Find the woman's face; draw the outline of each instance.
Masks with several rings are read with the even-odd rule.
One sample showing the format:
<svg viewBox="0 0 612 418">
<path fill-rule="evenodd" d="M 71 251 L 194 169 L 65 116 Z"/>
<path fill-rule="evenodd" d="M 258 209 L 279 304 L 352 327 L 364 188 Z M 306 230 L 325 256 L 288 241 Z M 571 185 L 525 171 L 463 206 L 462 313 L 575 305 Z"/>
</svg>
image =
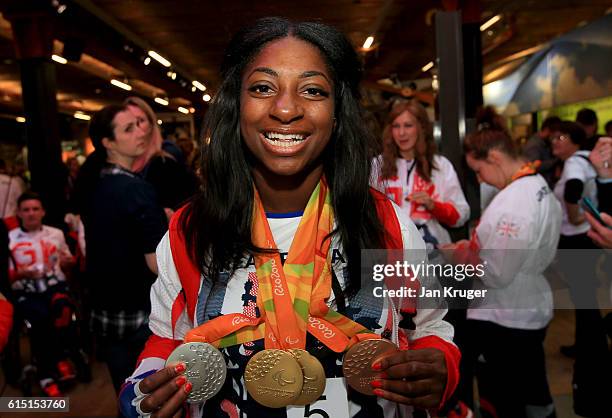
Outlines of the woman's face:
<svg viewBox="0 0 612 418">
<path fill-rule="evenodd" d="M 504 188 L 506 185 L 506 177 L 498 162 L 493 162 L 488 158 L 483 160 L 474 158 L 471 152 L 466 155 L 466 161 L 468 165 L 475 173 L 480 184 L 483 182 L 500 189 Z"/>
<path fill-rule="evenodd" d="M 146 133 L 148 141 L 150 136 L 152 132 L 152 126 L 145 112 L 139 107 L 135 105 L 127 105 L 129 112 L 133 114 L 137 121 L 139 128 Z"/>
<path fill-rule="evenodd" d="M 419 138 L 421 127 L 417 119 L 408 111 L 405 111 L 394 119 L 391 125 L 391 131 L 394 142 L 398 146 L 400 153 L 413 152 Z"/>
<path fill-rule="evenodd" d="M 113 119 L 114 133 L 115 139 L 111 141 L 106 141 L 105 146 L 108 150 L 113 152 L 121 157 L 132 158 L 136 158 L 140 156 L 145 152 L 147 144 L 146 138 L 147 134 L 138 123 L 136 116 L 131 111 L 127 110 L 118 113 Z"/>
<path fill-rule="evenodd" d="M 318 159 L 330 140 L 334 125 L 334 107 L 333 84 L 324 59 L 318 49 L 307 42 L 291 37 L 287 37 L 272 42 L 265 47 L 245 69 L 242 80 L 240 103 L 240 124 L 241 134 L 244 142 L 257 161 L 254 169 L 282 176 L 305 174 L 321 164 Z"/>
<path fill-rule="evenodd" d="M 575 152 L 579 149 L 578 145 L 574 144 L 571 140 L 568 134 L 563 133 L 559 132 L 555 132 L 551 135 L 552 143 L 552 152 L 554 156 L 562 160 L 566 160 Z"/>
</svg>

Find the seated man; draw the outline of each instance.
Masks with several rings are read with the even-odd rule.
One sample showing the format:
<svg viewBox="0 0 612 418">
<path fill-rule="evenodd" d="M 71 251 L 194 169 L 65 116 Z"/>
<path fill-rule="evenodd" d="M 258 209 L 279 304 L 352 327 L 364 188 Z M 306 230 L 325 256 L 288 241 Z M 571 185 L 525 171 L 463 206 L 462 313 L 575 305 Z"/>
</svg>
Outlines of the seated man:
<svg viewBox="0 0 612 418">
<path fill-rule="evenodd" d="M 75 377 L 74 368 L 65 358 L 69 344 L 75 341 L 71 324 L 73 308 L 67 294 L 66 276 L 64 272 L 71 268 L 74 262 L 61 230 L 42 224 L 45 213 L 41 199 L 36 193 L 25 192 L 18 199 L 16 212 L 21 225 L 9 232 L 10 261 L 9 266 L 9 278 L 13 292 L 16 313 L 30 324 L 32 351 L 36 360 L 41 386 L 48 396 L 62 396 L 54 379 L 69 380 Z"/>
</svg>

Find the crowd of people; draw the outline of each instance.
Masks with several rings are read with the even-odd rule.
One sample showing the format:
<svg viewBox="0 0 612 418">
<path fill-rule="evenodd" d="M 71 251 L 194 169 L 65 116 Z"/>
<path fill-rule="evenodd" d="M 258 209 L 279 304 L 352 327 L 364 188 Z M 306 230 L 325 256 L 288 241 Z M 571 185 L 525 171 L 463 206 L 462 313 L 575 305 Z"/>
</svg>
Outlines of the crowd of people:
<svg viewBox="0 0 612 418">
<path fill-rule="evenodd" d="M 39 197 L 0 173 L 0 186 L 7 188 L 3 216 L 17 215 L 17 222 L 6 223 L 7 300 L 0 295 L 0 348 L 13 321 L 28 321 L 40 385 L 48 396 L 61 396 L 62 382 L 73 380 L 84 366 L 83 339 L 92 336 L 95 348 L 90 354 L 107 363 L 122 416 L 172 417 L 188 411 L 190 417 L 294 417 L 291 408 L 271 408 L 260 404 L 245 383 L 245 370 L 253 356 L 265 350 L 306 350 L 323 365 L 328 382 L 343 376 L 342 355 L 364 338 L 388 340 L 396 349 L 365 367 L 378 373 L 369 382 L 374 397 L 343 387 L 327 394 L 334 402 L 345 403 L 346 417 L 418 417 L 429 412 L 449 417 L 468 417 L 479 404 L 482 416 L 554 418 L 555 408 L 548 384 L 543 343 L 553 312 L 552 291 L 544 272 L 552 264 L 558 249 L 612 248 L 612 168 L 612 137 L 597 137 L 598 120 L 592 109 L 581 110 L 575 123 L 550 116 L 522 148 L 512 138 L 503 119 L 490 107 L 479 111 L 476 129 L 465 138 L 463 149 L 467 166 L 494 191 L 475 225 L 455 166 L 439 152 L 426 108 L 416 100 L 399 100 L 390 107 L 381 139 L 371 137 L 360 102 L 360 61 L 348 39 L 334 28 L 318 23 L 294 23 L 281 18 L 264 18 L 237 33 L 230 43 L 221 68 L 223 81 L 206 115 L 201 155 L 198 159 L 192 140 L 164 141 L 154 112 L 144 100 L 134 97 L 96 112 L 88 129 L 95 150 L 79 169 L 77 160 L 69 160 L 66 190 L 72 234 L 67 243 L 62 230 L 43 224 L 44 204 Z M 444 298 L 424 309 L 412 301 L 390 297 L 374 298 L 361 284 L 361 256 L 364 249 L 394 249 L 426 254 L 431 263 L 486 265 L 486 275 L 469 286 L 488 290 L 480 305 L 468 306 L 461 321 L 450 315 Z M 605 417 L 611 359 L 604 320 L 594 300 L 588 309 L 577 309 L 574 382 L 574 410 L 584 417 Z M 195 383 L 183 375 L 186 364 L 165 362 L 173 350 L 186 340 L 206 342 L 218 347 L 227 365 L 227 378 L 215 396 L 205 402 L 187 403 Z M 333 342 L 308 326 L 314 320 L 333 330 Z M 573 277 L 566 277 L 572 297 L 584 296 Z M 381 153 L 372 160 L 372 144 L 379 140 Z M 473 393 L 474 377 L 481 383 L 478 400 Z M 601 215 L 585 210 L 583 205 L 600 209 Z M 75 321 L 75 312 L 86 320 Z"/>
</svg>

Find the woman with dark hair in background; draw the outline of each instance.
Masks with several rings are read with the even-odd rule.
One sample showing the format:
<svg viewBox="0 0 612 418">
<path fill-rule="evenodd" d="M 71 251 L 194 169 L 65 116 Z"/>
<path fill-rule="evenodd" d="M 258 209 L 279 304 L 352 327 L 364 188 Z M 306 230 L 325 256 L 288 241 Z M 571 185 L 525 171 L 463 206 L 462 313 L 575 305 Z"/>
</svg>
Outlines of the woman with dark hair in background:
<svg viewBox="0 0 612 418">
<path fill-rule="evenodd" d="M 417 229 L 385 197 L 369 188 L 370 168 L 368 133 L 362 123 L 358 89 L 361 72 L 359 60 L 349 41 L 338 31 L 320 23 L 293 23 L 281 18 L 265 18 L 238 33 L 229 44 L 222 68 L 223 82 L 208 113 L 205 129 L 210 139 L 203 152 L 202 174 L 203 188 L 188 207 L 172 219 L 170 233 L 162 240 L 157 252 L 160 274 L 151 291 L 152 311 L 150 326 L 153 332 L 133 377 L 127 380 L 120 397 L 122 412 L 129 417 L 150 414 L 166 418 L 179 412 L 192 389 L 192 374 L 182 376 L 186 365 L 163 362 L 182 340 L 208 341 L 221 347 L 224 371 L 228 362 L 227 379 L 214 398 L 190 404 L 191 417 L 275 417 L 304 416 L 305 409 L 265 406 L 245 391 L 245 370 L 250 359 L 279 344 L 282 350 L 296 346 L 306 350 L 324 364 L 328 381 L 341 377 L 340 359 L 347 343 L 329 350 L 329 342 L 306 324 L 313 318 L 335 328 L 319 310 L 338 309 L 337 315 L 353 327 L 391 339 L 403 349 L 373 364 L 360 364 L 381 372 L 368 388 L 377 396 L 366 396 L 344 389 L 326 394 L 328 402 L 334 405 L 354 417 L 385 417 L 412 416 L 413 408 L 436 409 L 453 390 L 459 353 L 451 341 L 452 327 L 442 319 L 447 309 L 408 310 L 401 325 L 399 308 L 385 298 L 374 298 L 371 291 L 360 290 L 360 250 L 367 248 L 384 248 L 390 235 L 382 226 L 393 221 L 397 248 L 425 250 Z M 300 312 L 282 311 L 277 299 L 285 295 L 285 277 L 288 284 L 299 278 L 305 285 L 318 283 L 300 296 L 296 289 L 294 306 L 301 306 Z M 285 259 L 285 268 L 278 269 L 278 291 L 269 304 L 270 274 L 265 266 L 280 266 Z M 188 288 L 178 270 L 191 263 L 197 273 L 195 285 Z M 178 252 L 173 237 L 183 235 L 186 249 Z M 292 385 L 297 379 L 278 375 L 275 381 Z M 222 327 L 236 320 L 242 327 L 234 331 Z M 289 331 L 298 333 L 297 339 L 275 337 Z M 217 337 L 206 337 L 214 327 L 220 327 Z M 333 338 L 349 337 L 339 330 Z"/>
<path fill-rule="evenodd" d="M 138 128 L 144 132 L 145 149 L 144 153 L 134 160 L 134 166 L 129 170 L 136 173 L 154 187 L 160 203 L 169 216 L 196 193 L 198 185 L 198 179 L 181 164 L 177 162 L 173 156 L 161 149 L 163 140 L 155 114 L 149 105 L 143 100 L 137 97 L 130 97 L 123 102 L 124 104 L 137 120 Z M 90 196 L 99 178 L 99 174 L 106 162 L 105 156 L 97 148 L 87 159 L 81 168 L 74 189 L 75 210 L 79 214 L 83 209 L 83 205 L 90 201 Z"/>
<path fill-rule="evenodd" d="M 376 162 L 374 186 L 378 188 L 399 205 L 406 215 L 410 217 L 420 230 L 426 243 L 433 247 L 451 242 L 450 236 L 442 225 L 449 227 L 460 227 L 468 220 L 470 211 L 453 166 L 447 158 L 436 153 L 436 147 L 433 137 L 433 128 L 425 109 L 416 100 L 398 103 L 391 109 L 383 134 L 383 152 Z"/>
<path fill-rule="evenodd" d="M 525 161 L 506 130 L 504 121 L 490 108 L 483 108 L 477 115 L 478 130 L 465 137 L 464 147 L 467 163 L 481 181 L 500 189 L 483 213 L 469 241 L 465 240 L 443 247 L 444 252 L 451 261 L 484 266 L 484 276 L 474 280 L 473 286 L 477 289 L 486 289 L 486 296 L 468 309 L 466 326 L 468 337 L 462 339 L 461 381 L 458 392 L 458 398 L 472 407 L 474 369 L 481 355 L 484 359 L 484 377 L 489 376 L 490 380 L 482 382 L 479 375 L 481 406 L 492 405 L 496 411 L 491 415 L 502 418 L 555 417 L 554 407 L 547 380 L 543 344 L 547 327 L 553 315 L 553 301 L 550 287 L 543 274 L 555 256 L 561 220 L 561 208 L 543 177 L 536 172 L 535 164 Z"/>
<path fill-rule="evenodd" d="M 132 170 L 140 175 L 155 188 L 160 203 L 165 209 L 170 209 L 170 213 L 177 209 L 196 193 L 198 183 L 196 178 L 180 163 L 170 154 L 162 149 L 163 139 L 155 114 L 149 105 L 143 100 L 137 97 L 131 97 L 123 101 L 128 109 L 137 119 L 139 127 L 146 133 L 147 148 L 144 154 L 135 160 Z"/>
<path fill-rule="evenodd" d="M 94 114 L 90 123 L 89 132 L 97 154 L 106 158 L 89 199 L 84 206 L 83 216 L 86 234 L 86 267 L 91 309 L 91 323 L 101 359 L 107 362 L 114 387 L 118 391 L 123 380 L 129 375 L 144 344 L 150 334 L 147 324 L 150 311 L 149 290 L 157 272 L 155 257 L 155 248 L 167 229 L 166 217 L 158 201 L 153 187 L 130 170 L 135 160 L 147 150 L 146 131 L 140 127 L 137 119 L 126 106 L 108 106 Z"/>
</svg>

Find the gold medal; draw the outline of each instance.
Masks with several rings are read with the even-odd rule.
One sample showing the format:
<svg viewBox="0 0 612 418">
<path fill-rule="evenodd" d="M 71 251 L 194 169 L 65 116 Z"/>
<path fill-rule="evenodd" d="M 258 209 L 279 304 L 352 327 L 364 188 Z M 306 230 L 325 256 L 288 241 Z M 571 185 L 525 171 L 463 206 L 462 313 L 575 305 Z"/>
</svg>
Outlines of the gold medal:
<svg viewBox="0 0 612 418">
<path fill-rule="evenodd" d="M 316 401 L 321 396 L 325 389 L 326 381 L 325 370 L 317 358 L 313 356 L 305 350 L 299 349 L 292 349 L 288 351 L 295 357 L 301 368 L 303 373 L 303 385 L 302 390 L 298 398 L 292 404 L 302 406 L 310 404 Z"/>
<path fill-rule="evenodd" d="M 379 375 L 379 372 L 373 371 L 371 367 L 374 362 L 385 354 L 397 350 L 396 345 L 390 341 L 382 339 L 371 339 L 362 341 L 352 346 L 344 356 L 343 365 L 343 373 L 348 385 L 355 390 L 366 395 L 373 395 L 373 389 L 369 383 Z"/>
<path fill-rule="evenodd" d="M 272 408 L 276 408 L 285 407 L 292 404 L 299 397 L 302 390 L 304 378 L 300 365 L 292 354 L 286 351 L 275 349 L 266 349 L 255 354 L 249 361 L 245 369 L 244 379 L 247 390 L 254 400 L 263 405 Z"/>
</svg>

